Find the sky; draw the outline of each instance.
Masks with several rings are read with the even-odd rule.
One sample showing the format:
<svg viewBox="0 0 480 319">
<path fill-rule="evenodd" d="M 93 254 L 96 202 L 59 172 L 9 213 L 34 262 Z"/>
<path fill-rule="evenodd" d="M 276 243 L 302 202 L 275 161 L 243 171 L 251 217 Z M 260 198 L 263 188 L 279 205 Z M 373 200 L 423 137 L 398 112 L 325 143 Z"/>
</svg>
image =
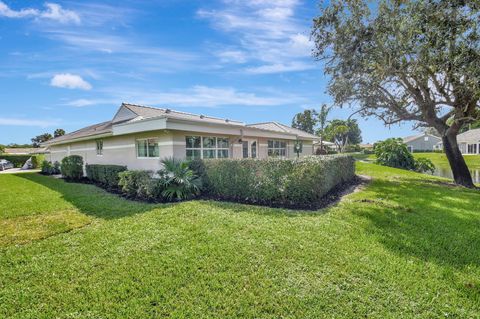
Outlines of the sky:
<svg viewBox="0 0 480 319">
<path fill-rule="evenodd" d="M 233 119 L 249 123 L 276 121 L 289 125 L 295 114 L 309 108 L 319 108 L 322 103 L 332 104 L 332 100 L 326 91 L 329 79 L 323 72 L 323 63 L 313 59 L 311 54 L 313 47 L 309 37 L 313 17 L 319 14 L 319 2 L 310 0 L 201 0 L 59 1 L 51 2 L 0 0 L 0 144 L 29 143 L 32 137 L 61 127 L 68 132 L 93 124 L 111 119 L 122 102 L 170 108 L 182 111 Z M 380 120 L 358 118 L 364 143 L 388 138 L 411 135 L 412 123 L 386 128 Z M 355 109 L 334 107 L 328 119 L 346 119 Z"/>
</svg>

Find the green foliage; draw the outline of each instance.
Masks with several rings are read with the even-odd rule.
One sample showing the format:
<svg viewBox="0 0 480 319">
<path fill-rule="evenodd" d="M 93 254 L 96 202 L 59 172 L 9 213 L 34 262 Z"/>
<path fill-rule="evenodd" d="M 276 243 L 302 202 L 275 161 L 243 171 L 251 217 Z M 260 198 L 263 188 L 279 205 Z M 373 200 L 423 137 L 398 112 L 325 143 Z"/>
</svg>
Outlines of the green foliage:
<svg viewBox="0 0 480 319">
<path fill-rule="evenodd" d="M 88 179 L 94 182 L 99 184 L 103 187 L 107 189 L 112 190 L 117 189 L 119 185 L 119 173 L 127 170 L 127 166 L 113 165 L 88 164 L 86 166 L 86 174 Z"/>
<path fill-rule="evenodd" d="M 29 158 L 30 160 L 31 155 L 12 155 L 2 154 L 0 157 L 0 159 L 4 159 L 10 161 L 16 168 L 20 168 L 26 163 Z"/>
<path fill-rule="evenodd" d="M 60 174 L 61 172 L 60 168 L 60 164 L 57 160 L 52 166 L 52 163 L 48 161 L 44 160 L 41 164 L 41 173 L 45 175 L 53 175 Z"/>
<path fill-rule="evenodd" d="M 376 157 L 376 163 L 381 165 L 398 168 L 413 170 L 415 169 L 415 161 L 413 156 L 408 150 L 407 146 L 402 139 L 398 138 L 390 138 L 386 140 L 376 143 L 374 148 Z"/>
<path fill-rule="evenodd" d="M 45 133 L 40 135 L 39 135 L 31 139 L 33 147 L 37 148 L 40 147 L 41 143 L 43 143 L 52 139 L 54 137 L 49 133 Z"/>
<path fill-rule="evenodd" d="M 76 155 L 72 155 L 63 158 L 61 164 L 61 172 L 64 177 L 65 178 L 69 180 L 81 180 L 83 177 L 83 158 L 80 156 Z"/>
<path fill-rule="evenodd" d="M 31 160 L 32 168 L 35 169 L 39 168 L 41 164 L 45 159 L 45 155 L 41 154 L 37 154 L 39 155 L 33 155 L 31 156 Z"/>
<path fill-rule="evenodd" d="M 352 144 L 358 144 L 362 142 L 361 131 L 356 120 L 355 119 L 347 120 L 334 119 L 325 127 L 324 134 L 326 140 L 333 142 L 343 151 L 346 146 Z"/>
<path fill-rule="evenodd" d="M 204 160 L 209 194 L 215 197 L 245 202 L 273 205 L 308 207 L 314 207 L 332 188 L 353 178 L 355 169 L 353 157 L 347 156 L 331 156 L 319 157 L 313 156 L 293 160 L 275 159 L 258 160 L 248 159 L 234 160 L 230 159 L 220 160 Z"/>
<path fill-rule="evenodd" d="M 164 200 L 162 193 L 165 188 L 164 185 L 164 180 L 160 178 L 153 178 L 153 172 L 149 171 L 134 170 L 130 171 L 123 171 L 118 174 L 119 178 L 119 185 L 123 194 L 128 198 L 156 202 L 163 202 Z"/>
<path fill-rule="evenodd" d="M 318 121 L 318 113 L 313 109 L 307 109 L 300 113 L 297 113 L 292 120 L 292 127 L 295 128 L 302 130 L 311 134 L 314 134 Z"/>
<path fill-rule="evenodd" d="M 0 145 L 0 154 L 2 154 L 5 150 L 5 146 L 1 144 Z"/>
<path fill-rule="evenodd" d="M 57 128 L 54 132 L 54 138 L 55 138 L 65 135 L 65 130 L 60 128 L 58 130 Z"/>
<path fill-rule="evenodd" d="M 415 170 L 422 173 L 429 173 L 433 174 L 435 171 L 435 166 L 431 160 L 427 158 L 421 157 L 417 157 L 419 158 L 415 158 Z"/>
<path fill-rule="evenodd" d="M 201 180 L 189 166 L 189 162 L 184 161 L 173 158 L 168 158 L 161 161 L 164 167 L 159 173 L 164 181 L 165 188 L 162 193 L 163 196 L 169 200 L 184 200 L 189 199 L 199 194 L 202 185 Z"/>
</svg>

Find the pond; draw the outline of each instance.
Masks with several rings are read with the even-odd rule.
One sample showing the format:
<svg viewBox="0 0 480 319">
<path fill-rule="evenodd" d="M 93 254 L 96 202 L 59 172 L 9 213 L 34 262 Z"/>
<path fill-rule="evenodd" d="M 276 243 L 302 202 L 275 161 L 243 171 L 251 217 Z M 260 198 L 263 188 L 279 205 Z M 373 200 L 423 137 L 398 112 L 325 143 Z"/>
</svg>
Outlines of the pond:
<svg viewBox="0 0 480 319">
<path fill-rule="evenodd" d="M 435 171 L 432 175 L 443 177 L 445 177 L 453 180 L 453 175 L 451 170 L 450 167 L 444 166 L 438 166 L 437 164 Z M 480 183 L 480 167 L 476 167 L 472 169 L 470 169 L 470 170 L 472 177 L 474 183 Z"/>
</svg>

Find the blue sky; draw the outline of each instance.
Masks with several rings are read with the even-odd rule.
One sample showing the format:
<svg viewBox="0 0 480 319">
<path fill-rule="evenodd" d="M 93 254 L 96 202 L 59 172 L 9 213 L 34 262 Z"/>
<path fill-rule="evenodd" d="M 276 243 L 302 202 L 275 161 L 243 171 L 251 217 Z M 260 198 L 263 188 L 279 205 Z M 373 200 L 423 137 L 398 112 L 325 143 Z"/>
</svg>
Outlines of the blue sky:
<svg viewBox="0 0 480 319">
<path fill-rule="evenodd" d="M 311 57 L 312 45 L 309 40 L 311 20 L 318 12 L 318 2 L 308 0 L 229 0 L 207 1 L 184 0 L 134 1 L 58 1 L 52 2 L 0 0 L 0 143 L 26 143 L 35 135 L 61 128 L 69 132 L 85 126 L 110 119 L 122 102 L 168 107 L 184 111 L 230 118 L 247 122 L 277 121 L 290 125 L 292 116 L 306 108 L 317 108 L 323 103 L 332 103 L 326 91 L 328 80 L 323 73 L 322 64 Z M 364 142 L 373 142 L 387 137 L 411 135 L 412 123 L 386 128 L 379 120 L 359 120 Z M 329 118 L 347 118 L 353 110 L 335 108 Z"/>
</svg>

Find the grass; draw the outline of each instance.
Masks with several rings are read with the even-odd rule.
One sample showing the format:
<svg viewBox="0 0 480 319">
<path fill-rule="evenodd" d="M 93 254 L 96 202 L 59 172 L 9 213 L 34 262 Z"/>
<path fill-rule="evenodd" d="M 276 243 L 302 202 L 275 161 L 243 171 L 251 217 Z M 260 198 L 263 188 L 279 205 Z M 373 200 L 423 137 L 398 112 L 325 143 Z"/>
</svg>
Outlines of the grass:
<svg viewBox="0 0 480 319">
<path fill-rule="evenodd" d="M 32 217 L 38 218 L 20 238 L 0 227 L 0 318 L 160 318 L 164 317 L 203 318 L 243 317 L 254 318 L 400 318 L 477 317 L 480 304 L 480 192 L 445 185 L 444 179 L 358 162 L 358 173 L 373 176 L 374 180 L 363 190 L 348 196 L 336 206 L 316 212 L 304 212 L 208 201 L 195 201 L 163 205 L 142 204 L 124 200 L 90 185 L 73 184 L 34 174 L 0 176 L 1 201 L 0 217 L 1 223 Z M 34 229 L 43 227 L 40 216 L 57 216 L 56 223 L 68 226 L 50 229 L 48 236 L 37 237 Z M 71 216 L 80 221 L 70 225 Z"/>
</svg>

